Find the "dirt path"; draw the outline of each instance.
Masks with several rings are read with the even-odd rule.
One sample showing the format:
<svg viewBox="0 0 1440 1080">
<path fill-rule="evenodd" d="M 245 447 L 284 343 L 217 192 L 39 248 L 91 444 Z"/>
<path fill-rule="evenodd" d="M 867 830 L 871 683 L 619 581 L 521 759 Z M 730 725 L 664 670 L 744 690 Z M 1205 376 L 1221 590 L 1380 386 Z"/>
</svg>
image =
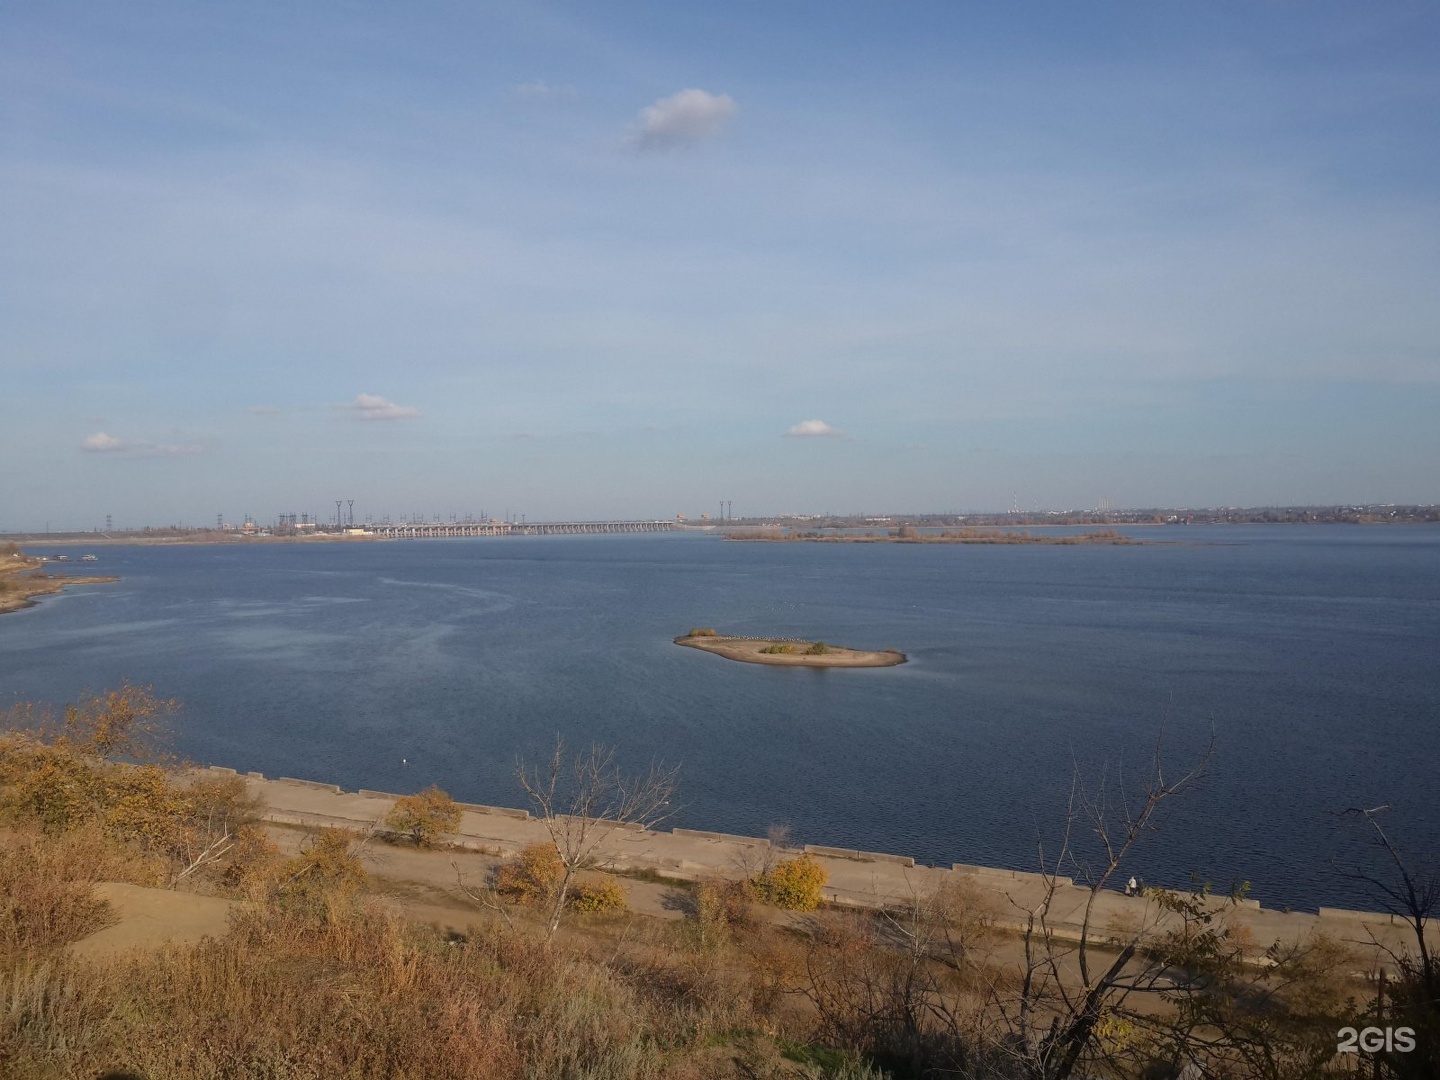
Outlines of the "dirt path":
<svg viewBox="0 0 1440 1080">
<path fill-rule="evenodd" d="M 154 949 L 166 943 L 193 944 L 207 937 L 223 937 L 228 931 L 231 912 L 239 906 L 235 901 L 164 889 L 150 888 L 123 883 L 103 882 L 94 887 L 96 895 L 110 903 L 115 920 L 112 924 L 72 944 L 69 950 L 75 955 L 92 959 L 136 949 Z"/>
</svg>

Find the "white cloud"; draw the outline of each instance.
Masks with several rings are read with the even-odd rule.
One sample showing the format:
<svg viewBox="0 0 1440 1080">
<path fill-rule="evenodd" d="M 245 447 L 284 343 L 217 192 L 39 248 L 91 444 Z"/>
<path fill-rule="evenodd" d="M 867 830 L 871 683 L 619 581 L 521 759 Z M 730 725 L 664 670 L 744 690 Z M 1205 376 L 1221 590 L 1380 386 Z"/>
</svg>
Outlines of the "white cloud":
<svg viewBox="0 0 1440 1080">
<path fill-rule="evenodd" d="M 551 84 L 542 79 L 514 86 L 514 94 L 521 99 L 539 101 L 568 101 L 578 97 L 578 92 L 575 87 L 561 84 Z"/>
<path fill-rule="evenodd" d="M 822 420 L 814 419 L 803 420 L 792 427 L 785 433 L 785 437 L 799 437 L 803 438 L 824 437 L 843 437 L 844 432 L 829 425 Z"/>
<path fill-rule="evenodd" d="M 118 452 L 129 448 L 132 444 L 103 432 L 96 432 L 82 439 L 81 449 L 87 452 L 96 453 Z"/>
<path fill-rule="evenodd" d="M 81 449 L 88 453 L 110 453 L 132 458 L 141 457 L 163 457 L 186 456 L 203 453 L 207 447 L 201 442 L 195 441 L 184 443 L 159 443 L 143 440 L 121 439 L 104 432 L 95 432 L 81 441 Z"/>
<path fill-rule="evenodd" d="M 398 405 L 381 396 L 364 393 L 359 393 L 353 402 L 342 407 L 355 413 L 358 419 L 367 421 L 384 420 L 395 420 L 419 416 L 419 410 L 415 407 Z"/>
<path fill-rule="evenodd" d="M 739 111 L 736 103 L 730 96 L 712 94 L 703 90 L 691 88 L 658 100 L 640 111 L 638 126 L 628 140 L 630 145 L 638 149 L 661 149 L 695 142 L 718 133 L 729 119 Z"/>
</svg>

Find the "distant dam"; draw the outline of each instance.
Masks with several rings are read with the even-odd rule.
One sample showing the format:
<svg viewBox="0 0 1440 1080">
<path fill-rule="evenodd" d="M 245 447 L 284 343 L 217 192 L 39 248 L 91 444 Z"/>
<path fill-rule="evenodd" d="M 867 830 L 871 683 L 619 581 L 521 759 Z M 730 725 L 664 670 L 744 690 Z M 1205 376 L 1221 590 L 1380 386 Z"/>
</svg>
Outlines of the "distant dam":
<svg viewBox="0 0 1440 1080">
<path fill-rule="evenodd" d="M 650 533 L 676 531 L 684 527 L 673 520 L 638 520 L 634 521 L 596 521 L 525 523 L 488 521 L 480 522 L 436 522 L 371 524 L 366 528 L 372 535 L 392 539 L 491 536 L 527 536 L 585 534 Z"/>
</svg>

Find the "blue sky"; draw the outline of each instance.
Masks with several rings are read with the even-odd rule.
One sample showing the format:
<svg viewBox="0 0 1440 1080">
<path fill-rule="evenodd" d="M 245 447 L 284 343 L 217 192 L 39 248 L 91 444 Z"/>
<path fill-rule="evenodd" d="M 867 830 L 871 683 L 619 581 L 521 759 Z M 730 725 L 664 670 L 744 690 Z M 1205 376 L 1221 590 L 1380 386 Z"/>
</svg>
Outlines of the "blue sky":
<svg viewBox="0 0 1440 1080">
<path fill-rule="evenodd" d="M 998 4 L 109 4 L 0 5 L 0 529 L 70 528 L 312 512 L 353 497 L 357 516 L 523 512 L 530 518 L 696 515 L 729 498 L 736 513 L 1033 508 L 1440 500 L 1440 10 L 1428 3 Z"/>
</svg>

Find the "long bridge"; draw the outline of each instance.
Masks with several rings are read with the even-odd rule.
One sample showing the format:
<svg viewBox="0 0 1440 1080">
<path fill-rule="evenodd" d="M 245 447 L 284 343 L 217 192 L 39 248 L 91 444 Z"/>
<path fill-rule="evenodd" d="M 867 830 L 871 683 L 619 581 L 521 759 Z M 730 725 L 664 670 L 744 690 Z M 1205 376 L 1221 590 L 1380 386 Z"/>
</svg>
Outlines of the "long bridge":
<svg viewBox="0 0 1440 1080">
<path fill-rule="evenodd" d="M 677 522 L 668 520 L 644 521 L 601 521 L 524 523 L 495 521 L 473 522 L 411 522 L 370 524 L 366 530 L 374 535 L 390 539 L 491 536 L 526 536 L 607 533 L 646 533 L 678 531 L 681 527 Z"/>
</svg>

